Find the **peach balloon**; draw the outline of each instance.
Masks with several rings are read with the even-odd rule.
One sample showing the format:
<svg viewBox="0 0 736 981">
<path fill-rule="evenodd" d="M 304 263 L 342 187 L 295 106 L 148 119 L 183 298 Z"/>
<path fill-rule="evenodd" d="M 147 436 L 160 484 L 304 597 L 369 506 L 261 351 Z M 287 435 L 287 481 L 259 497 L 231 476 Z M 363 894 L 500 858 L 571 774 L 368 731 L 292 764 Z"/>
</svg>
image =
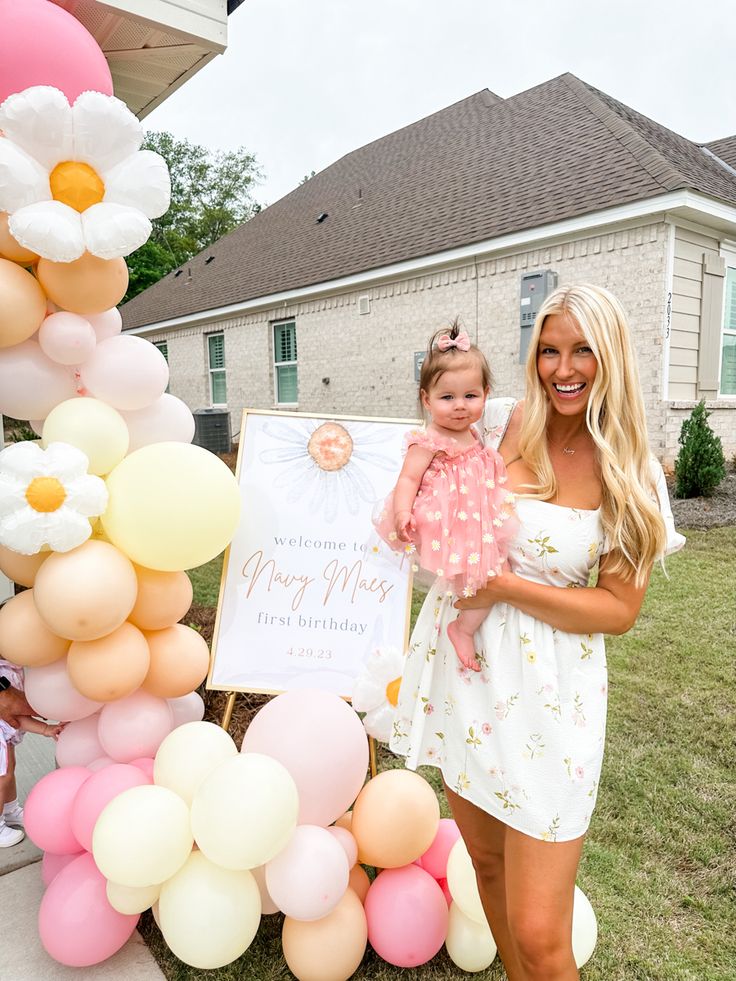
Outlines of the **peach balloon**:
<svg viewBox="0 0 736 981">
<path fill-rule="evenodd" d="M 43 258 L 39 260 L 37 271 L 38 280 L 50 299 L 65 310 L 82 315 L 101 313 L 117 305 L 124 296 L 128 286 L 128 270 L 124 258 L 104 260 L 85 252 L 79 259 L 68 263 L 55 262 Z"/>
<path fill-rule="evenodd" d="M 21 246 L 11 234 L 8 225 L 8 214 L 5 212 L 0 212 L 0 256 L 15 263 L 19 263 L 23 265 L 28 265 L 34 263 L 39 257 L 37 254 Z"/>
<path fill-rule="evenodd" d="M 371 884 L 370 878 L 362 865 L 356 863 L 350 871 L 348 888 L 353 890 L 364 905 L 365 899 Z"/>
<path fill-rule="evenodd" d="M 174 698 L 191 692 L 203 681 L 207 674 L 209 666 L 209 651 L 206 643 L 200 634 L 190 627 L 180 624 L 176 624 L 162 630 L 144 632 L 150 650 L 150 667 L 142 686 L 145 691 L 162 698 Z"/>
<path fill-rule="evenodd" d="M 433 841 L 438 829 L 440 817 L 439 803 L 430 784 L 419 775 L 409 770 L 396 769 L 381 772 L 364 786 L 354 804 L 351 831 L 358 843 L 359 862 L 384 869 L 396 868 L 410 864 L 427 850 Z"/>
<path fill-rule="evenodd" d="M 43 562 L 51 555 L 51 551 L 41 552 L 28 556 L 16 552 L 0 545 L 0 572 L 4 573 L 8 578 L 21 585 L 31 588 L 34 584 L 37 572 Z"/>
<path fill-rule="evenodd" d="M 289 968 L 300 981 L 345 981 L 353 975 L 362 961 L 367 946 L 367 923 L 363 906 L 356 894 L 348 888 L 336 907 L 327 915 L 319 920 L 303 921 L 285 917 L 282 934 L 282 945 L 284 957 Z"/>
<path fill-rule="evenodd" d="M 87 641 L 74 641 L 69 648 L 67 670 L 72 682 L 78 691 L 87 697 L 100 702 L 109 702 L 125 697 L 138 689 L 146 676 L 150 662 L 148 645 L 142 631 L 125 621 L 113 632 L 99 639 Z"/>
<path fill-rule="evenodd" d="M 43 666 L 64 657 L 69 649 L 69 640 L 61 637 L 51 631 L 40 617 L 35 604 L 32 590 L 25 590 L 0 607 L 0 657 L 22 666 Z"/>
<path fill-rule="evenodd" d="M 108 635 L 125 621 L 135 602 L 137 590 L 135 571 L 130 560 L 111 544 L 95 540 L 89 540 L 82 545 L 66 553 L 55 553 L 49 557 L 38 572 L 34 589 L 34 598 L 41 617 L 54 632 L 71 640 L 92 640 Z"/>
<path fill-rule="evenodd" d="M 191 581 L 184 571 L 166 572 L 156 571 L 134 564 L 138 585 L 137 599 L 128 619 L 142 630 L 158 631 L 173 625 L 183 617 L 191 605 L 193 594 Z"/>
<path fill-rule="evenodd" d="M 0 348 L 9 347 L 20 343 L 31 337 L 38 329 L 46 314 L 46 297 L 33 275 L 8 259 L 0 258 Z"/>
<path fill-rule="evenodd" d="M 334 822 L 335 826 L 341 828 L 351 831 L 351 829 L 353 814 L 352 810 L 346 812 Z"/>
</svg>

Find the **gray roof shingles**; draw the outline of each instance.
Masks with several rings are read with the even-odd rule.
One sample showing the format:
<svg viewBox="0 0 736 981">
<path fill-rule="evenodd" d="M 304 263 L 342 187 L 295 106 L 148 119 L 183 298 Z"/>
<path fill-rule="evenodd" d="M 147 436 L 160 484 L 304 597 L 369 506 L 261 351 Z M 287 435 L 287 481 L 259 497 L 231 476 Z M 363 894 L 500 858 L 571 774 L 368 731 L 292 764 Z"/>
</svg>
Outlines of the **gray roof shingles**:
<svg viewBox="0 0 736 981">
<path fill-rule="evenodd" d="M 650 197 L 678 188 L 690 188 L 736 205 L 736 177 L 695 144 L 639 114 L 568 73 L 503 101 L 485 90 L 357 150 L 351 152 L 193 258 L 178 278 L 173 272 L 123 307 L 124 326 L 129 329 L 326 281 Z M 317 217 L 325 211 L 328 218 L 317 224 Z"/>
</svg>

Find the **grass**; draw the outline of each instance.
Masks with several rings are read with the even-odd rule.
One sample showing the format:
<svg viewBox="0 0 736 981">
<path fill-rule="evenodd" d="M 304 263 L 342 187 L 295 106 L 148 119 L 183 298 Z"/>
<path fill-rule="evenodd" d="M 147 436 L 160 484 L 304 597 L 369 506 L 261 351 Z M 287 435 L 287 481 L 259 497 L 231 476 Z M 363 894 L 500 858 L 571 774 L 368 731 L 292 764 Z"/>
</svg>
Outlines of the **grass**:
<svg viewBox="0 0 736 981">
<path fill-rule="evenodd" d="M 586 843 L 578 880 L 599 917 L 599 941 L 592 959 L 582 972 L 584 981 L 733 981 L 736 958 L 736 869 L 731 826 L 736 801 L 733 756 L 736 714 L 733 704 L 733 649 L 736 638 L 733 557 L 736 553 L 736 527 L 689 532 L 687 549 L 668 560 L 669 581 L 656 569 L 638 623 L 628 635 L 608 640 L 610 691 L 607 748 L 599 800 Z M 205 975 L 215 981 L 286 981 L 292 977 L 281 955 L 279 915 L 264 917 L 257 936 L 248 951 L 234 964 Z M 410 977 L 419 981 L 448 981 L 463 976 L 443 951 L 427 965 L 409 972 L 390 966 L 369 950 L 355 980 L 390 981 Z M 194 981 L 206 973 L 183 965 L 169 952 L 148 915 L 141 929 L 169 981 Z M 219 580 L 218 560 L 194 572 L 195 598 L 202 603 Z M 488 970 L 475 975 L 481 981 L 500 981 L 504 976 L 497 961 Z M 378 759 L 382 768 L 402 764 L 384 750 Z M 436 770 L 422 770 L 441 797 Z"/>
</svg>

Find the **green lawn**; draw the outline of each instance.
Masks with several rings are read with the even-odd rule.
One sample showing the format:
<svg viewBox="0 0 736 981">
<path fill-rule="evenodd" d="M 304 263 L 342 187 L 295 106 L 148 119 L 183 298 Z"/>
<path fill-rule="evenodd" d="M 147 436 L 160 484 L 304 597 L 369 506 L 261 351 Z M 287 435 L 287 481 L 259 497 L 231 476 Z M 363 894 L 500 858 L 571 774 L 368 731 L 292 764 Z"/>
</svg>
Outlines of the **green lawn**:
<svg viewBox="0 0 736 981">
<path fill-rule="evenodd" d="M 736 958 L 736 867 L 731 824 L 735 810 L 734 751 L 735 723 L 733 653 L 736 637 L 734 570 L 736 527 L 689 532 L 687 549 L 668 560 L 669 581 L 656 569 L 638 625 L 626 636 L 609 640 L 610 699 L 607 747 L 599 801 L 588 836 L 578 881 L 592 902 L 599 920 L 599 942 L 592 959 L 582 973 L 585 981 L 734 981 Z M 142 929 L 167 978 L 264 981 L 292 978 L 280 952 L 280 916 L 265 917 L 254 943 L 238 962 L 217 972 L 201 972 L 181 964 L 169 953 L 148 914 Z M 442 952 L 430 964 L 410 972 L 391 967 L 369 952 L 355 978 L 361 981 L 411 978 L 420 981 L 446 981 L 464 976 Z M 198 602 L 213 602 L 219 580 L 219 559 L 192 573 Z M 500 981 L 503 975 L 497 963 L 475 976 L 482 981 Z M 380 754 L 381 767 L 401 765 L 387 753 Z M 434 770 L 423 774 L 438 788 Z"/>
</svg>

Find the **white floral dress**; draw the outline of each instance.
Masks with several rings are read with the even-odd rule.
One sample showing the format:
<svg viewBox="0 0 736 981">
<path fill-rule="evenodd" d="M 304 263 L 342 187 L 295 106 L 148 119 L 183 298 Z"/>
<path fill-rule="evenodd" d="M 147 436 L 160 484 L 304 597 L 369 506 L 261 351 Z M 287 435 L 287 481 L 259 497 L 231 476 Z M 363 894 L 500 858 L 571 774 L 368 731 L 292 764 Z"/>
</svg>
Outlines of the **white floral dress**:
<svg viewBox="0 0 736 981">
<path fill-rule="evenodd" d="M 540 840 L 565 841 L 579 837 L 587 830 L 596 799 L 603 755 L 607 700 L 607 671 L 603 635 L 564 633 L 506 603 L 494 604 L 475 638 L 482 670 L 476 673 L 463 668 L 447 638 L 446 626 L 456 615 L 453 596 L 436 584 L 426 598 L 411 638 L 390 745 L 392 750 L 407 757 L 407 766 L 438 765 L 449 788 L 513 828 Z M 587 586 L 591 570 L 606 549 L 599 510 L 583 510 L 522 498 L 516 502 L 520 530 L 510 547 L 509 562 L 514 572 L 532 581 L 571 588 Z M 487 441 L 498 448 L 515 403 L 507 398 L 488 401 L 483 426 Z M 660 504 L 668 529 L 668 553 L 681 548 L 685 539 L 675 532 L 662 469 L 656 463 Z"/>
</svg>

